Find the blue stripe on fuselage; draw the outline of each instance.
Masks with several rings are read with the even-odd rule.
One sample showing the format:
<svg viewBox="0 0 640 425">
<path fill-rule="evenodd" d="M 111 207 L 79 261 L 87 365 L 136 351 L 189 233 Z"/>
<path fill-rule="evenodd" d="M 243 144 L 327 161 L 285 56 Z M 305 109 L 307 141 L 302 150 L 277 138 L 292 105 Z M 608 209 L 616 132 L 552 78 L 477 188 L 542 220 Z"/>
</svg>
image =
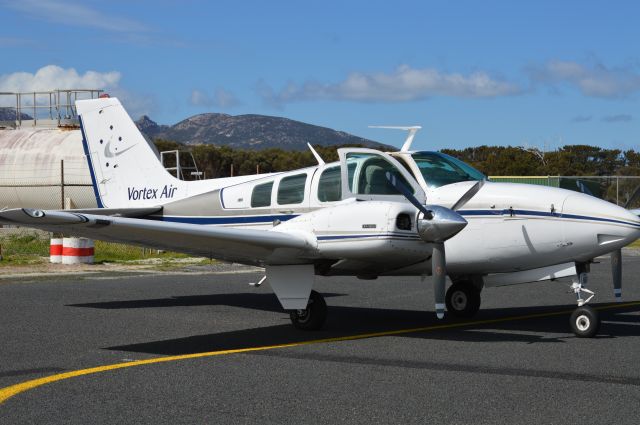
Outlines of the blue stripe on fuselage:
<svg viewBox="0 0 640 425">
<path fill-rule="evenodd" d="M 271 223 L 275 220 L 286 221 L 299 216 L 294 214 L 286 215 L 234 216 L 199 217 L 195 216 L 155 216 L 156 219 L 169 222 L 186 223 L 208 225 L 225 224 L 229 225 L 238 224 Z M 630 222 L 619 220 L 588 216 L 554 213 L 542 211 L 518 210 L 513 210 L 513 216 L 544 217 L 550 217 L 554 218 L 606 222 L 627 225 L 640 228 L 640 222 Z M 481 216 L 501 216 L 510 214 L 511 210 L 461 210 L 457 212 L 464 216 L 476 217 Z M 319 236 L 319 238 L 325 238 L 340 239 L 362 237 L 374 237 L 385 236 L 380 234 L 373 235 L 353 235 Z M 405 237 L 403 234 L 395 234 L 396 236 Z"/>
<path fill-rule="evenodd" d="M 82 137 L 83 150 L 87 159 L 89 169 L 95 196 L 98 208 L 103 208 L 104 206 L 99 195 L 99 192 L 90 154 L 87 140 L 83 125 L 82 118 L 83 117 L 79 116 L 79 121 Z"/>
<path fill-rule="evenodd" d="M 506 216 L 512 214 L 516 216 L 551 217 L 565 219 L 583 220 L 607 222 L 632 226 L 640 228 L 640 222 L 632 222 L 598 217 L 569 214 L 565 214 L 553 212 L 524 210 L 517 210 L 460 210 L 456 212 L 463 216 Z"/>
</svg>

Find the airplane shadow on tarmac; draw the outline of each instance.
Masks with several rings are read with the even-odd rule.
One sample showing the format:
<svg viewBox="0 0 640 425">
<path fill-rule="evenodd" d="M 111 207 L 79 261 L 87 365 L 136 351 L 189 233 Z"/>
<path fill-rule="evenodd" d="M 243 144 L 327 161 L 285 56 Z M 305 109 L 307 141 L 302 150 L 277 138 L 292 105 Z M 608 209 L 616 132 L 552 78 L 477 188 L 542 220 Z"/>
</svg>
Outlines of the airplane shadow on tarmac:
<svg viewBox="0 0 640 425">
<path fill-rule="evenodd" d="M 75 307 L 108 309 L 162 308 L 188 306 L 223 305 L 281 313 L 284 324 L 280 325 L 193 336 L 110 347 L 104 349 L 164 355 L 175 355 L 282 344 L 338 337 L 467 322 L 450 316 L 443 321 L 438 321 L 432 311 L 404 310 L 340 306 L 329 306 L 329 316 L 323 329 L 319 331 L 303 331 L 293 328 L 286 313 L 282 309 L 273 294 L 236 293 L 105 302 L 69 305 Z M 484 342 L 563 343 L 566 338 L 575 338 L 570 333 L 568 318 L 575 305 L 564 305 L 489 309 L 482 309 L 471 321 L 478 321 L 566 311 L 566 314 L 521 320 L 508 320 L 503 322 L 487 324 L 472 324 L 458 328 L 406 333 L 398 335 L 402 337 L 474 342 Z M 640 311 L 640 305 L 600 311 L 600 316 L 603 321 L 597 338 L 613 338 L 640 335 L 639 317 L 627 314 Z M 326 298 L 341 296 L 345 294 L 325 293 Z"/>
</svg>

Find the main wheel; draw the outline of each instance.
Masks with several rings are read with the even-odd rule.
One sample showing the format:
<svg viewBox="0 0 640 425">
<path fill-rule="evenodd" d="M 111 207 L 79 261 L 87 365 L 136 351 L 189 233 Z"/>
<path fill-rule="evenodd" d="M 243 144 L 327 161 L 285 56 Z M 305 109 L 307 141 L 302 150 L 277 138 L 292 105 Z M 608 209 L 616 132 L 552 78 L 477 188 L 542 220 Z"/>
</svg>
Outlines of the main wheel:
<svg viewBox="0 0 640 425">
<path fill-rule="evenodd" d="M 327 306 L 323 296 L 314 290 L 312 290 L 310 294 L 309 301 L 306 309 L 300 310 L 295 310 L 290 313 L 290 318 L 292 323 L 297 329 L 306 330 L 319 330 L 323 325 L 327 316 Z"/>
<path fill-rule="evenodd" d="M 597 311 L 588 306 L 583 306 L 577 308 L 572 314 L 570 320 L 571 329 L 577 337 L 586 338 L 590 338 L 596 335 L 599 329 L 600 321 Z"/>
<path fill-rule="evenodd" d="M 470 283 L 464 282 L 456 282 L 447 290 L 445 298 L 446 305 L 448 312 L 457 317 L 466 318 L 471 318 L 478 312 L 481 302 L 480 291 Z"/>
</svg>

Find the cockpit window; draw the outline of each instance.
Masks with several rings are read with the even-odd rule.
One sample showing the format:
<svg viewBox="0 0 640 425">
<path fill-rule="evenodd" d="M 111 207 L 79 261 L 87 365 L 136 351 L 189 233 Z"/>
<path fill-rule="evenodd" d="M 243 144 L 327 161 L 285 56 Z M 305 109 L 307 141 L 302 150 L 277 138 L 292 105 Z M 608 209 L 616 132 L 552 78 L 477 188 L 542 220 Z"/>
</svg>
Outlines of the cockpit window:
<svg viewBox="0 0 640 425">
<path fill-rule="evenodd" d="M 471 181 L 486 180 L 486 176 L 469 165 L 455 158 L 445 154 L 434 152 L 417 152 L 411 155 L 427 184 L 431 188 L 435 188 L 449 184 L 465 181 Z"/>
<path fill-rule="evenodd" d="M 413 193 L 413 188 L 406 180 L 395 166 L 379 155 L 370 153 L 358 153 L 348 152 L 346 158 L 348 170 L 348 178 L 350 190 L 354 194 L 383 195 L 398 195 L 400 194 L 389 181 L 386 175 L 389 173 L 393 175 L 408 189 Z"/>
</svg>

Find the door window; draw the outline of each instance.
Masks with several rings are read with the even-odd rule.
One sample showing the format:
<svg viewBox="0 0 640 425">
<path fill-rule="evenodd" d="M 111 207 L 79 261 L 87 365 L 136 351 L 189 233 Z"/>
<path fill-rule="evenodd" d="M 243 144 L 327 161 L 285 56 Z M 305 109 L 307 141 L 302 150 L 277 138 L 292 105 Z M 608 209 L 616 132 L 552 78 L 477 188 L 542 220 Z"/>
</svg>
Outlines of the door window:
<svg viewBox="0 0 640 425">
<path fill-rule="evenodd" d="M 353 174 L 348 172 L 349 186 L 353 194 L 372 195 L 396 195 L 401 194 L 391 184 L 387 177 L 387 173 L 391 173 L 408 189 L 412 192 L 414 192 L 412 185 L 408 183 L 399 170 L 392 164 L 379 155 L 369 153 L 353 152 L 348 152 L 346 158 L 348 167 L 351 172 L 351 166 L 355 165 Z"/>
</svg>

